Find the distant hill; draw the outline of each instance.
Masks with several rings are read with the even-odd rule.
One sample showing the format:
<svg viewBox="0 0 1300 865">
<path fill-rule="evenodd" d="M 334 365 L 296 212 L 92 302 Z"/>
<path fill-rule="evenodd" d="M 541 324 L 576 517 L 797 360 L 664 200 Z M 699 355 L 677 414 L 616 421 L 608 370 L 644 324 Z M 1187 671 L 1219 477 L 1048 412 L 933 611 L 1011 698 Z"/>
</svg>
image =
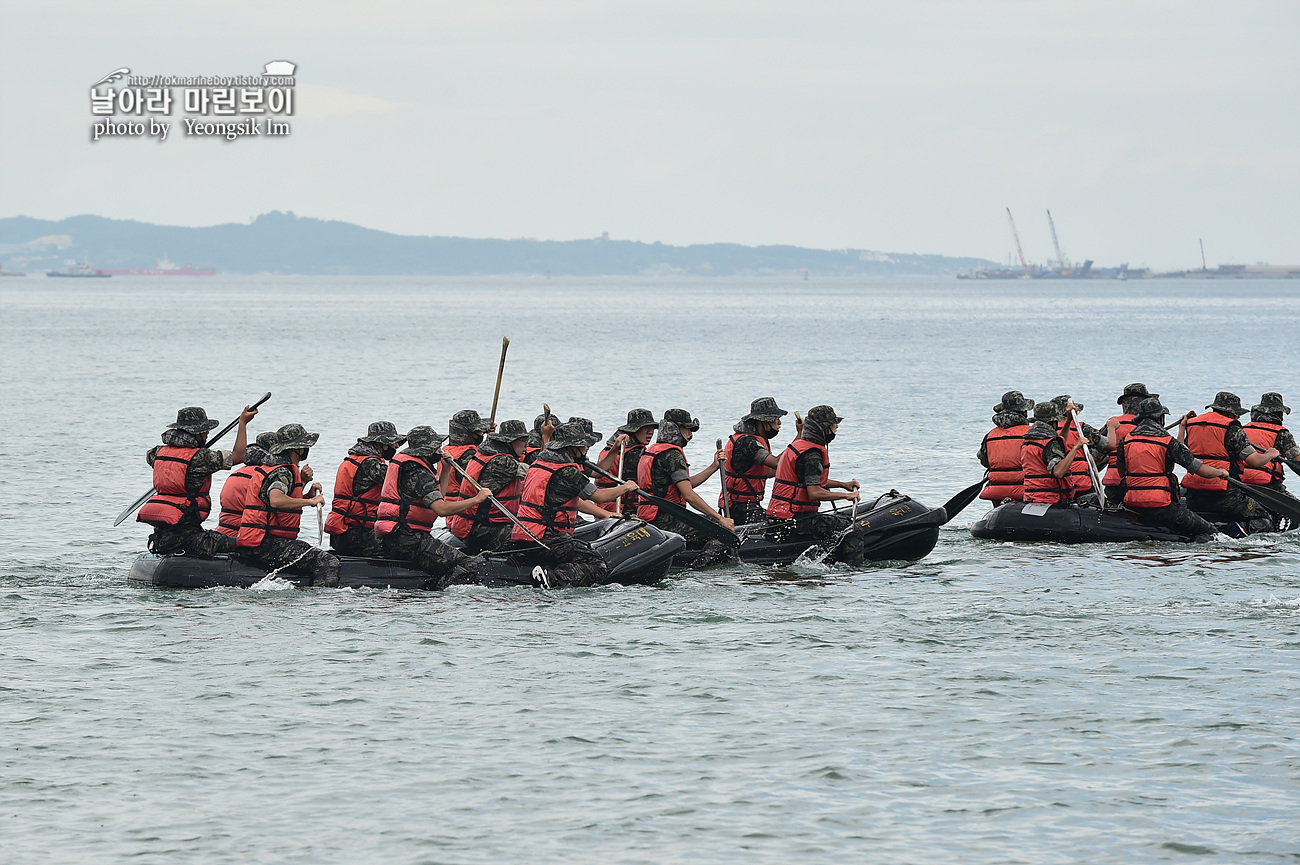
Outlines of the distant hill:
<svg viewBox="0 0 1300 865">
<path fill-rule="evenodd" d="M 0 269 L 34 272 L 60 268 L 73 259 L 101 268 L 150 268 L 161 258 L 227 273 L 258 273 L 324 275 L 452 275 L 525 273 L 565 275 L 669 274 L 712 275 L 797 273 L 855 275 L 950 274 L 996 263 L 982 259 L 878 252 L 854 249 L 822 250 L 780 245 L 752 247 L 735 244 L 670 245 L 603 238 L 566 241 L 509 240 L 397 235 L 342 222 L 297 217 L 291 212 L 272 211 L 246 224 L 227 224 L 196 228 L 158 225 L 86 215 L 51 222 L 19 216 L 0 219 Z"/>
</svg>

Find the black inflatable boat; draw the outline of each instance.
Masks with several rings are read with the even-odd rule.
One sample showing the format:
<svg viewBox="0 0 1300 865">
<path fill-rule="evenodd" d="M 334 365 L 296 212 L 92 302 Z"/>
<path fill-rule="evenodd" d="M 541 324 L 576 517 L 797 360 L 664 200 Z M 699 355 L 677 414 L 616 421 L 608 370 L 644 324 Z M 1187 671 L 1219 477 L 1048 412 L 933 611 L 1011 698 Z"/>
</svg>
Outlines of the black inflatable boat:
<svg viewBox="0 0 1300 865">
<path fill-rule="evenodd" d="M 929 554 L 937 543 L 940 527 L 948 520 L 943 508 L 930 508 L 910 497 L 892 490 L 869 505 L 860 504 L 854 522 L 854 531 L 862 541 L 863 561 L 915 561 Z M 789 565 L 806 553 L 820 555 L 830 542 L 811 541 L 806 537 L 791 537 L 787 524 L 782 522 L 756 523 L 736 527 L 741 543 L 738 552 L 742 562 L 761 565 Z M 684 550 L 676 556 L 674 564 L 680 567 L 689 567 L 699 550 Z M 844 561 L 840 554 L 841 541 L 822 561 L 829 563 Z M 848 518 L 852 509 L 841 507 L 838 512 Z"/>
<path fill-rule="evenodd" d="M 609 571 L 606 583 L 631 584 L 651 584 L 661 581 L 671 568 L 673 556 L 686 545 L 681 536 L 663 531 L 636 519 L 611 519 L 584 524 L 574 534 L 588 542 L 606 561 Z M 265 571 L 227 556 L 205 559 L 177 556 L 158 556 L 146 553 L 136 558 L 128 578 L 131 584 L 173 588 L 250 587 L 267 577 Z M 361 588 L 430 589 L 435 587 L 433 579 L 422 571 L 391 560 L 342 557 L 340 587 Z M 526 550 L 517 552 L 495 552 L 474 557 L 480 564 L 480 573 L 476 583 L 491 586 L 538 586 L 531 573 L 537 563 Z M 285 573 L 281 577 L 290 581 L 301 580 L 297 575 Z"/>
<path fill-rule="evenodd" d="M 970 527 L 971 534 L 977 538 L 1007 541 L 1042 541 L 1062 543 L 1094 543 L 1148 541 L 1192 541 L 1189 537 L 1175 533 L 1162 527 L 1149 526 L 1136 522 L 1124 511 L 1105 511 L 1089 507 L 1049 507 L 1043 504 L 1009 502 L 994 508 Z"/>
</svg>

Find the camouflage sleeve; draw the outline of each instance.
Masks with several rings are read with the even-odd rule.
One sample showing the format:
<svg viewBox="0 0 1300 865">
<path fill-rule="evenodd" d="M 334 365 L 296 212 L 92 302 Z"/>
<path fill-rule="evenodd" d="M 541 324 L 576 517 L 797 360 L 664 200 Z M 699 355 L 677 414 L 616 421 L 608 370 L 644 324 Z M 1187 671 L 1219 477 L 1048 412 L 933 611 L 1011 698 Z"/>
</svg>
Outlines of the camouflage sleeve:
<svg viewBox="0 0 1300 865">
<path fill-rule="evenodd" d="M 547 488 L 546 497 L 546 505 L 557 507 L 576 497 L 589 498 L 596 490 L 596 485 L 577 468 L 573 466 L 566 466 L 555 473 Z"/>
<path fill-rule="evenodd" d="M 223 470 L 228 470 L 233 467 L 233 452 L 200 448 L 190 461 L 189 474 L 210 475 Z"/>
<path fill-rule="evenodd" d="M 520 463 L 512 456 L 503 454 L 496 456 L 489 460 L 479 475 L 479 483 L 493 494 L 498 495 L 512 482 L 520 477 Z"/>
<path fill-rule="evenodd" d="M 1236 459 L 1242 459 L 1256 452 L 1254 446 L 1246 435 L 1239 422 L 1234 422 L 1229 425 L 1224 436 L 1225 450 Z"/>
<path fill-rule="evenodd" d="M 146 461 L 148 465 L 152 467 L 155 463 L 156 457 L 161 445 L 155 445 L 146 452 Z"/>
<path fill-rule="evenodd" d="M 741 473 L 745 472 L 755 465 L 764 461 L 769 453 L 754 436 L 747 435 L 742 437 L 733 445 L 732 454 L 732 467 L 736 472 Z"/>
<path fill-rule="evenodd" d="M 1300 456 L 1300 446 L 1298 446 L 1295 438 L 1289 430 L 1284 430 L 1276 437 L 1275 446 L 1286 459 L 1295 459 Z"/>
<path fill-rule="evenodd" d="M 443 498 L 437 478 L 434 473 L 425 469 L 420 465 L 398 475 L 399 496 L 409 500 L 420 500 L 427 508 Z"/>
<path fill-rule="evenodd" d="M 1066 450 L 1063 440 L 1058 436 L 1051 439 L 1045 447 L 1043 453 L 1046 466 L 1049 472 L 1065 458 Z"/>
<path fill-rule="evenodd" d="M 981 465 L 987 468 L 989 467 L 987 446 L 988 438 L 987 434 L 986 434 L 977 452 L 977 458 Z"/>
<path fill-rule="evenodd" d="M 270 490 L 277 489 L 286 495 L 290 495 L 293 487 L 293 477 L 292 470 L 287 466 L 280 466 L 269 472 L 261 488 L 264 495 L 269 495 Z"/>
<path fill-rule="evenodd" d="M 386 475 L 387 467 L 384 461 L 377 458 L 365 459 L 358 468 L 353 481 L 353 494 L 358 495 L 376 487 L 381 486 Z"/>
<path fill-rule="evenodd" d="M 1175 463 L 1190 472 L 1196 472 L 1203 463 L 1200 459 L 1196 458 L 1186 445 L 1173 439 L 1169 447 L 1170 452 Z"/>
<path fill-rule="evenodd" d="M 821 476 L 824 469 L 824 465 L 820 451 L 810 450 L 797 458 L 795 468 L 796 474 L 806 486 L 821 486 Z"/>
<path fill-rule="evenodd" d="M 640 458 L 644 452 L 644 447 L 637 446 L 637 447 L 625 449 L 621 477 L 627 480 L 636 480 Z"/>
<path fill-rule="evenodd" d="M 1100 430 L 1086 423 L 1081 423 L 1085 437 L 1093 448 L 1104 450 L 1107 445 L 1107 435 L 1105 430 Z"/>
<path fill-rule="evenodd" d="M 662 464 L 667 473 L 671 483 L 676 484 L 690 479 L 689 465 L 683 453 L 674 449 L 665 452 L 662 458 Z"/>
</svg>

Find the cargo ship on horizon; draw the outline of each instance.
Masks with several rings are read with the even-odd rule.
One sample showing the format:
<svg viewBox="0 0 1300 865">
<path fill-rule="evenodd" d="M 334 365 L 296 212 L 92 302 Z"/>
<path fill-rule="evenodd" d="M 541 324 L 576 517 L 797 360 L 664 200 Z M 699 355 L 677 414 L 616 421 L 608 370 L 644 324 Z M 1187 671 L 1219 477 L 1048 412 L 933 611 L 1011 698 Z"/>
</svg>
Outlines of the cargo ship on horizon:
<svg viewBox="0 0 1300 865">
<path fill-rule="evenodd" d="M 165 254 L 158 262 L 156 268 L 136 269 L 104 269 L 103 273 L 116 276 L 213 276 L 217 273 L 213 268 L 196 268 L 191 264 L 178 265 L 168 260 Z"/>
</svg>

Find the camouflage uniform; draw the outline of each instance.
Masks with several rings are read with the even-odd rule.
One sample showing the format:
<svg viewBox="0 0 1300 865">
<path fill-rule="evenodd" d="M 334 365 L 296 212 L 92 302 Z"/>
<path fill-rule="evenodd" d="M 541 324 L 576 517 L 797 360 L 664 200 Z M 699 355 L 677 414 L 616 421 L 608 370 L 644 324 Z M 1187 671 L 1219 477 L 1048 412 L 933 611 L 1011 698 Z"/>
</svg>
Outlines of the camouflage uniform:
<svg viewBox="0 0 1300 865">
<path fill-rule="evenodd" d="M 348 451 L 349 455 L 361 457 L 378 457 L 379 460 L 367 459 L 359 465 L 353 480 L 352 495 L 359 496 L 377 487 L 382 488 L 387 468 L 387 457 L 378 443 L 360 440 Z M 343 534 L 330 534 L 330 547 L 337 555 L 357 557 L 380 557 L 381 548 L 372 528 L 362 525 L 350 526 Z"/>
<path fill-rule="evenodd" d="M 234 539 L 213 530 L 205 530 L 196 513 L 186 514 L 177 525 L 154 526 L 147 543 L 150 551 L 158 555 L 179 554 L 202 558 L 211 558 L 218 554 L 233 552 L 235 545 Z M 200 448 L 189 463 L 184 485 L 189 493 L 197 493 L 212 474 L 233 468 L 232 452 L 201 447 L 198 437 L 191 431 L 172 426 L 162 434 L 162 444 L 149 449 L 146 454 L 146 461 L 151 468 L 161 447 Z"/>
<path fill-rule="evenodd" d="M 1167 528 L 1179 534 L 1199 540 L 1207 540 L 1218 531 L 1213 525 L 1181 503 L 1161 508 L 1130 508 L 1126 511 L 1137 521 L 1143 524 Z M 1164 414 L 1139 416 L 1130 436 L 1139 435 L 1161 438 L 1169 436 L 1163 426 L 1162 421 Z M 1202 464 L 1184 444 L 1174 440 L 1168 446 L 1174 462 L 1188 471 L 1195 472 Z M 1145 403 L 1152 413 L 1163 408 L 1155 397 L 1150 400 L 1155 404 Z"/>
<path fill-rule="evenodd" d="M 701 530 L 671 514 L 661 506 L 651 524 L 663 530 L 681 535 L 686 540 L 686 549 L 700 551 L 690 565 L 692 569 L 709 567 L 734 557 L 729 547 L 716 539 L 705 536 Z M 650 471 L 651 487 L 646 491 L 663 498 L 670 488 L 683 481 L 689 482 L 691 476 L 688 462 L 683 452 L 673 449 L 662 453 L 652 461 Z M 687 443 L 679 428 L 679 424 L 698 431 L 699 422 L 682 409 L 669 409 L 661 420 L 656 441 L 685 447 Z"/>
<path fill-rule="evenodd" d="M 1239 521 L 1248 532 L 1269 531 L 1272 523 L 1270 513 L 1239 489 L 1229 486 L 1228 490 L 1218 491 L 1185 489 L 1187 505 L 1192 511 L 1225 521 Z M 1239 421 L 1233 419 L 1224 434 L 1224 448 L 1231 461 L 1238 462 L 1255 453 L 1255 448 L 1246 435 Z M 1239 398 L 1227 392 L 1219 392 L 1214 403 L 1205 407 L 1238 417 L 1247 411 L 1240 406 Z"/>
<path fill-rule="evenodd" d="M 496 441 L 490 433 L 488 439 L 478 450 L 480 459 L 486 459 L 486 463 L 478 477 L 478 484 L 487 489 L 495 496 L 499 496 L 510 483 L 525 476 L 528 468 L 519 461 L 508 443 Z M 509 544 L 514 523 L 491 523 L 482 518 L 475 523 L 464 543 L 470 554 L 485 550 L 494 550 Z M 484 503 L 489 510 L 495 510 L 495 505 Z M 502 424 L 502 430 L 511 422 L 507 421 Z"/>
<path fill-rule="evenodd" d="M 738 474 L 742 474 L 754 466 L 763 464 L 771 453 L 758 436 L 759 420 L 742 420 L 733 426 L 733 432 L 743 434 L 732 446 L 731 470 Z M 765 508 L 762 501 L 748 503 L 729 502 L 730 516 L 737 525 L 752 523 L 760 523 L 766 520 Z"/>
<path fill-rule="evenodd" d="M 429 533 L 398 525 L 380 540 L 384 558 L 413 563 L 430 575 L 438 579 L 437 589 L 442 589 L 456 581 L 472 581 L 478 578 L 478 570 L 473 560 L 462 552 L 444 543 Z M 415 462 L 406 462 L 398 472 L 397 489 L 400 498 L 412 501 L 421 501 L 427 508 L 443 498 L 437 478 L 432 472 Z M 404 452 L 427 458 L 438 456 L 437 449 L 444 439 L 427 427 L 417 427 L 408 433 L 408 446 Z M 428 430 L 429 436 L 424 436 L 420 430 Z"/>
<path fill-rule="evenodd" d="M 605 560 L 585 542 L 569 534 L 548 528 L 541 538 L 550 550 L 535 546 L 528 546 L 529 551 L 545 566 L 549 583 L 554 587 L 575 587 L 597 585 L 605 581 L 608 571 Z M 578 467 L 569 465 L 554 473 L 547 487 L 543 505 L 549 511 L 560 508 L 575 497 L 589 499 L 598 488 Z M 557 428 L 555 444 L 570 440 L 562 437 L 562 432 L 579 436 L 573 441 L 585 441 L 591 445 L 600 440 L 598 436 L 593 442 L 581 427 L 565 424 Z M 555 463 L 573 462 L 567 450 L 546 449 L 538 453 L 538 459 Z"/>
</svg>

